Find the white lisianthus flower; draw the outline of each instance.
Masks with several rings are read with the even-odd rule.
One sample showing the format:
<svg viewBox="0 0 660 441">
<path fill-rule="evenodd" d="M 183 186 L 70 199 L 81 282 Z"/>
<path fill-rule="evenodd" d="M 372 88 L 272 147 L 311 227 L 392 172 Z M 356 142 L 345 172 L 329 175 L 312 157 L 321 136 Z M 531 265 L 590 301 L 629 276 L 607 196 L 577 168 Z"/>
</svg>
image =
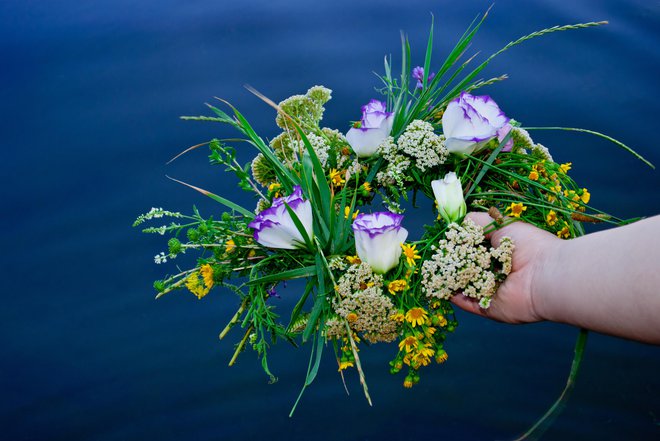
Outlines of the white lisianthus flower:
<svg viewBox="0 0 660 441">
<path fill-rule="evenodd" d="M 488 96 L 474 96 L 462 91 L 459 97 L 449 103 L 442 117 L 443 132 L 446 138 L 446 147 L 451 153 L 462 154 L 469 154 L 480 149 L 489 141 L 498 135 L 498 131 L 506 125 L 509 120 L 494 101 Z"/>
<path fill-rule="evenodd" d="M 382 274 L 397 266 L 402 252 L 401 244 L 405 241 L 409 232 L 400 225 L 404 215 L 395 214 L 390 212 L 377 212 L 370 214 L 362 214 L 358 215 L 352 225 L 354 233 L 357 254 L 362 261 L 367 263 L 375 273 Z"/>
<path fill-rule="evenodd" d="M 379 146 L 390 134 L 393 122 L 393 112 L 386 112 L 386 103 L 376 100 L 371 100 L 368 104 L 362 107 L 362 119 L 360 122 L 360 127 L 353 127 L 346 133 L 346 138 L 351 147 L 359 158 L 372 156 L 377 150 Z"/>
<path fill-rule="evenodd" d="M 448 223 L 457 222 L 466 215 L 467 209 L 463 194 L 461 182 L 454 172 L 448 172 L 442 180 L 433 180 L 431 184 L 438 207 L 439 215 Z"/>
<path fill-rule="evenodd" d="M 312 209 L 310 201 L 303 199 L 301 187 L 296 185 L 292 194 L 288 196 L 274 199 L 271 207 L 260 212 L 248 226 L 254 229 L 254 239 L 262 245 L 271 248 L 288 249 L 305 248 L 305 241 L 303 236 L 296 226 L 286 207 L 287 204 L 298 218 L 306 231 L 307 235 L 311 238 L 313 234 L 313 224 Z"/>
</svg>

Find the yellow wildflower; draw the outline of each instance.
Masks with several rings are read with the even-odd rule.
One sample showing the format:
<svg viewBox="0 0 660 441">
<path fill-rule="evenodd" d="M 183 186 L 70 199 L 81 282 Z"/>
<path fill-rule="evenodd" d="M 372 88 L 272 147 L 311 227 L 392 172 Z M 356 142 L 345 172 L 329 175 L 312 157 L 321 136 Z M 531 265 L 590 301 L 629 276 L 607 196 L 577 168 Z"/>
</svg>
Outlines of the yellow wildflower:
<svg viewBox="0 0 660 441">
<path fill-rule="evenodd" d="M 572 163 L 570 162 L 566 162 L 568 163 L 561 164 L 559 168 L 559 171 L 564 174 L 565 174 L 571 169 L 572 165 Z"/>
<path fill-rule="evenodd" d="M 281 196 L 281 194 L 279 190 L 281 189 L 281 184 L 277 183 L 271 183 L 268 188 L 268 192 L 273 196 L 271 197 L 277 198 Z"/>
<path fill-rule="evenodd" d="M 187 289 L 192 293 L 199 299 L 207 295 L 210 290 L 209 288 L 205 288 L 202 284 L 200 284 L 199 276 L 198 272 L 194 272 L 188 277 L 185 284 Z"/>
<path fill-rule="evenodd" d="M 358 317 L 358 315 L 354 312 L 350 312 L 346 317 L 347 321 L 350 323 L 357 321 Z"/>
<path fill-rule="evenodd" d="M 528 177 L 530 180 L 537 181 L 539 178 L 539 173 L 535 170 L 531 170 L 528 176 Z"/>
<path fill-rule="evenodd" d="M 428 366 L 431 362 L 431 361 L 430 357 L 422 354 L 423 353 L 419 353 L 413 356 L 413 365 L 417 367 L 422 366 Z M 430 351 L 433 352 L 433 350 Z"/>
<path fill-rule="evenodd" d="M 399 311 L 391 316 L 390 317 L 391 320 L 396 322 L 401 323 L 403 322 L 405 318 L 404 314 L 400 311 Z"/>
<path fill-rule="evenodd" d="M 448 358 L 448 356 L 445 350 L 441 349 L 439 349 L 436 354 L 435 361 L 439 364 L 444 363 Z"/>
<path fill-rule="evenodd" d="M 365 182 L 362 184 L 363 190 L 367 192 L 371 192 L 372 190 L 372 188 L 369 182 Z"/>
<path fill-rule="evenodd" d="M 555 225 L 558 220 L 558 218 L 557 214 L 554 210 L 550 210 L 546 217 L 546 223 L 550 226 L 551 226 Z"/>
<path fill-rule="evenodd" d="M 410 266 L 415 266 L 415 260 L 421 259 L 421 257 L 416 249 L 416 245 L 410 245 L 402 243 L 401 246 L 403 250 L 403 253 L 406 258 L 407 264 Z"/>
<path fill-rule="evenodd" d="M 345 219 L 348 219 L 349 217 L 350 211 L 350 207 L 346 206 L 344 210 L 344 215 Z M 352 215 L 352 218 L 354 221 L 359 213 L 359 210 L 355 210 Z"/>
<path fill-rule="evenodd" d="M 570 230 L 567 223 L 565 221 L 562 229 L 557 232 L 557 236 L 560 238 L 562 238 L 566 239 L 570 237 Z"/>
<path fill-rule="evenodd" d="M 210 265 L 206 264 L 201 266 L 200 271 L 204 284 L 208 289 L 212 288 L 214 284 L 213 275 L 213 269 Z"/>
<path fill-rule="evenodd" d="M 406 388 L 412 388 L 413 384 L 413 379 L 407 376 L 404 380 L 403 385 Z"/>
<path fill-rule="evenodd" d="M 359 265 L 361 262 L 360 258 L 356 255 L 354 256 L 346 256 L 346 260 L 352 265 Z"/>
<path fill-rule="evenodd" d="M 438 313 L 434 317 L 433 315 L 432 324 L 433 324 L 437 326 L 444 327 L 448 324 L 447 320 L 443 315 Z"/>
<path fill-rule="evenodd" d="M 584 204 L 588 204 L 590 200 L 590 194 L 586 188 L 583 188 L 582 191 L 581 199 Z"/>
<path fill-rule="evenodd" d="M 520 217 L 522 213 L 522 212 L 527 210 L 527 207 L 522 203 L 511 203 L 509 207 L 507 207 L 506 211 L 510 211 L 511 216 L 516 217 Z"/>
<path fill-rule="evenodd" d="M 329 176 L 331 183 L 336 186 L 340 186 L 344 184 L 345 180 L 342 176 L 341 172 L 336 170 L 337 169 L 331 169 L 328 176 Z"/>
<path fill-rule="evenodd" d="M 408 284 L 405 280 L 399 279 L 400 280 L 395 280 L 389 283 L 388 286 L 388 291 L 393 295 L 406 289 Z"/>
<path fill-rule="evenodd" d="M 427 339 L 429 339 L 435 334 L 436 330 L 436 328 L 431 326 L 427 326 L 424 330 L 424 334 Z"/>
<path fill-rule="evenodd" d="M 350 367 L 354 367 L 354 365 L 353 361 L 341 361 L 339 367 L 338 371 L 341 371 L 346 369 Z"/>
<path fill-rule="evenodd" d="M 236 247 L 236 245 L 233 239 L 229 239 L 225 244 L 225 251 L 226 253 L 230 253 L 234 251 Z"/>
<path fill-rule="evenodd" d="M 418 325 L 422 326 L 425 322 L 427 317 L 427 313 L 424 309 L 420 307 L 410 309 L 406 314 L 405 317 L 408 322 L 414 327 Z"/>
<path fill-rule="evenodd" d="M 405 349 L 406 352 L 410 352 L 418 346 L 418 340 L 413 336 L 408 336 L 399 342 L 399 350 L 401 351 Z"/>
</svg>

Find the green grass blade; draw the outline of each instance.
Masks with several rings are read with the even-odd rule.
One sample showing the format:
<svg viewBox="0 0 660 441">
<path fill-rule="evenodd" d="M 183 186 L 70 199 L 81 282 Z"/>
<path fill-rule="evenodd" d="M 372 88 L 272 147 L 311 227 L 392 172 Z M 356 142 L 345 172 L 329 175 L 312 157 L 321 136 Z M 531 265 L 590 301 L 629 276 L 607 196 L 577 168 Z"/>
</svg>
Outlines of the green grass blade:
<svg viewBox="0 0 660 441">
<path fill-rule="evenodd" d="M 315 265 L 307 266 L 306 267 L 298 268 L 264 276 L 257 278 L 252 279 L 246 283 L 247 286 L 252 285 L 263 284 L 298 278 L 311 277 L 316 275 L 317 268 Z"/>
<path fill-rule="evenodd" d="M 656 167 L 649 161 L 635 151 L 631 148 L 623 143 L 609 136 L 599 132 L 591 130 L 578 128 L 558 127 L 525 127 L 525 130 L 554 130 L 573 131 L 586 133 L 594 135 L 600 137 L 609 141 L 613 143 L 619 147 L 625 150 L 647 165 L 653 169 Z"/>
<path fill-rule="evenodd" d="M 240 213 L 248 219 L 253 219 L 255 216 L 255 214 L 248 210 L 224 198 L 214 194 L 210 192 L 200 188 L 168 176 L 166 175 L 167 178 L 181 184 L 193 189 L 214 200 L 222 204 L 235 211 Z"/>
</svg>

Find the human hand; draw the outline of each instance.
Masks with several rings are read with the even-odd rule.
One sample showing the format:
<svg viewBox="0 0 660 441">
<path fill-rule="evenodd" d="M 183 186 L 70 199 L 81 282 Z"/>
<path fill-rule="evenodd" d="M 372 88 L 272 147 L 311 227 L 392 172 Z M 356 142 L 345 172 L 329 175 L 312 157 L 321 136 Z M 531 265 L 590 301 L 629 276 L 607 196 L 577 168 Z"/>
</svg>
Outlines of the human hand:
<svg viewBox="0 0 660 441">
<path fill-rule="evenodd" d="M 484 309 L 479 306 L 478 302 L 461 294 L 453 296 L 451 301 L 460 308 L 481 316 L 508 323 L 527 323 L 539 321 L 545 319 L 539 313 L 539 299 L 535 297 L 535 276 L 540 274 L 548 257 L 563 241 L 550 233 L 521 221 L 517 221 L 498 229 L 487 235 L 494 247 L 499 246 L 502 237 L 507 236 L 512 238 L 515 246 L 512 262 L 512 271 L 499 288 L 488 309 Z M 479 212 L 473 212 L 466 215 L 473 221 L 487 230 L 494 227 L 490 224 L 494 221 L 487 213 Z"/>
</svg>

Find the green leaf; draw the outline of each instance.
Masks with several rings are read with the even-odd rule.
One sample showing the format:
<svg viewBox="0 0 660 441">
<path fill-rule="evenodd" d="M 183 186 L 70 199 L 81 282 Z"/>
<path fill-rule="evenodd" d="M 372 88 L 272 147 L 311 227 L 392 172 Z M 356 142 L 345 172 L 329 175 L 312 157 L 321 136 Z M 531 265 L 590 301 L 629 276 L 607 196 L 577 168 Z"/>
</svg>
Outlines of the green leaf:
<svg viewBox="0 0 660 441">
<path fill-rule="evenodd" d="M 250 280 L 246 285 L 264 284 L 278 281 L 287 280 L 298 278 L 311 277 L 316 275 L 317 269 L 318 268 L 314 265 L 304 267 L 280 272 L 275 274 L 271 274 Z"/>
</svg>

